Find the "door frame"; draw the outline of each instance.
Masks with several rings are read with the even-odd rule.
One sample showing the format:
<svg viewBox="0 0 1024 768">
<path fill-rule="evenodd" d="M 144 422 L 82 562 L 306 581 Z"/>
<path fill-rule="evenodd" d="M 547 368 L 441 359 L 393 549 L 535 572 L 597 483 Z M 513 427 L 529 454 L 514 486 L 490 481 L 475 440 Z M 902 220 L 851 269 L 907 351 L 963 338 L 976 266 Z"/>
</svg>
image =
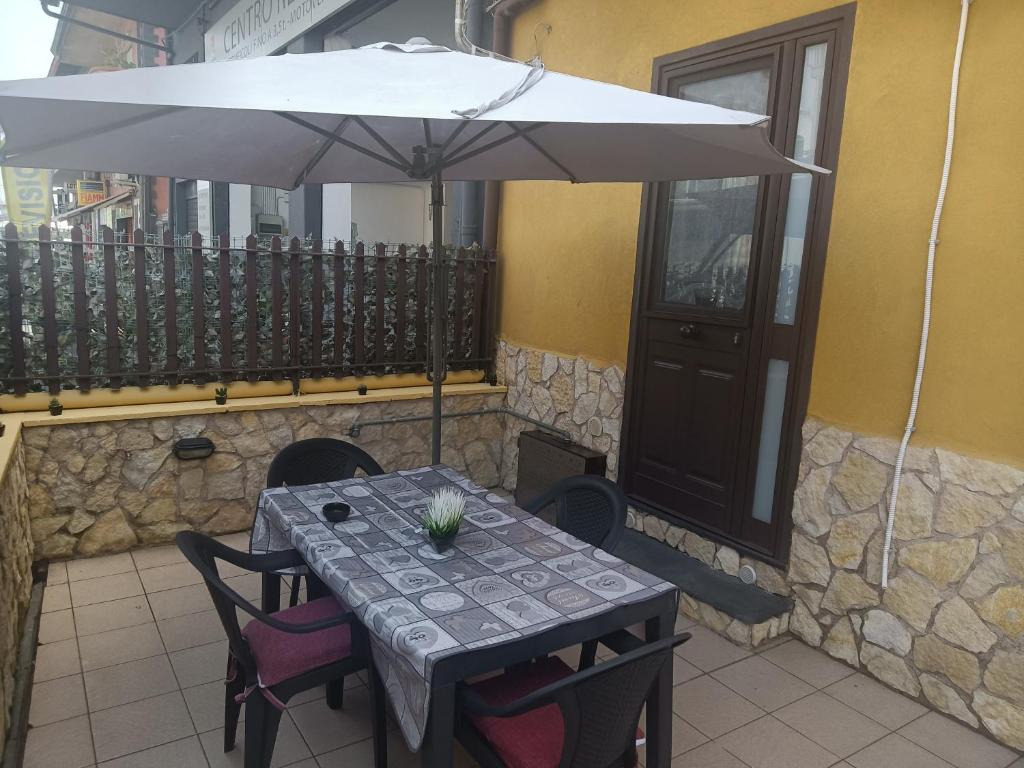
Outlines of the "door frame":
<svg viewBox="0 0 1024 768">
<path fill-rule="evenodd" d="M 777 520 L 775 542 L 771 552 L 764 552 L 726 534 L 678 517 L 630 496 L 629 501 L 642 510 L 776 566 L 787 566 L 792 529 L 792 503 L 796 485 L 802 445 L 802 428 L 808 404 L 823 279 L 834 196 L 857 2 L 850 3 L 655 58 L 653 62 L 651 92 L 661 93 L 671 71 L 687 66 L 717 60 L 724 64 L 750 48 L 826 30 L 835 30 L 835 50 L 831 58 L 834 79 L 827 83 L 827 104 L 820 127 L 822 164 L 834 173 L 818 179 L 807 229 L 809 244 L 806 250 L 798 307 L 797 352 L 791 372 L 795 380 L 791 404 L 785 417 L 779 451 L 778 483 L 775 491 Z M 639 355 L 645 344 L 641 337 L 644 309 L 651 287 L 647 278 L 655 261 L 656 221 L 663 183 L 646 183 L 643 188 L 640 210 L 625 386 L 618 483 L 624 485 L 628 461 Z M 759 215 L 767 213 L 768 204 L 788 193 L 789 178 L 769 184 Z M 774 250 L 781 233 L 776 216 L 765 220 L 765 244 Z M 755 473 L 747 469 L 742 514 L 748 514 Z M 763 340 L 752 350 L 748 370 L 754 364 L 759 372 Z M 773 140 L 789 142 L 789 136 L 776 137 L 773 130 Z M 753 444 L 740 459 L 745 464 Z M 759 394 L 762 383 L 755 381 L 753 387 Z M 791 124 L 785 133 L 792 134 L 795 127 Z M 755 310 L 756 297 L 747 311 Z M 792 78 L 782 88 L 792 88 Z"/>
</svg>

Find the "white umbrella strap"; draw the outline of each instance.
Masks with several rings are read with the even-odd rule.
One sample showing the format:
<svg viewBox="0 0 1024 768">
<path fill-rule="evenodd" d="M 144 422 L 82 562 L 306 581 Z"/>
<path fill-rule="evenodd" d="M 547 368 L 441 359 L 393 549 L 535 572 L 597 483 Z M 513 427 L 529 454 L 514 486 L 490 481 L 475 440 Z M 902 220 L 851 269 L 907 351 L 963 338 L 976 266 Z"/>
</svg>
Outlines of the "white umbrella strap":
<svg viewBox="0 0 1024 768">
<path fill-rule="evenodd" d="M 495 99 L 473 108 L 461 110 L 452 110 L 453 114 L 469 119 L 478 118 L 490 111 L 509 103 L 527 91 L 543 77 L 545 70 L 543 63 L 528 64 L 528 71 L 518 83 L 503 93 Z"/>
</svg>

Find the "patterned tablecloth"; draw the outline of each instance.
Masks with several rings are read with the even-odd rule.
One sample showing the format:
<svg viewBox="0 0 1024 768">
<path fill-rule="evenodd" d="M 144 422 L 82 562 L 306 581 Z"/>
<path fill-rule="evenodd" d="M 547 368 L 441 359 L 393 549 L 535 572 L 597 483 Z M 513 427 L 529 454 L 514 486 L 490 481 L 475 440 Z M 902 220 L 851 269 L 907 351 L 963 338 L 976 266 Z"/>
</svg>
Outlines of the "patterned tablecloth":
<svg viewBox="0 0 1024 768">
<path fill-rule="evenodd" d="M 508 500 L 476 485 L 449 467 L 439 466 L 318 485 L 264 490 L 260 497 L 252 541 L 253 552 L 277 551 L 294 547 L 336 596 L 357 613 L 371 635 L 374 656 L 407 742 L 414 751 L 420 747 L 427 720 L 432 667 L 438 659 L 482 646 L 503 643 L 670 590 L 675 587 L 519 509 Z M 467 494 L 465 521 L 452 549 L 439 556 L 419 526 L 432 490 L 454 484 Z M 331 501 L 347 501 L 353 509 L 347 522 L 332 525 L 323 519 L 321 507 Z"/>
</svg>

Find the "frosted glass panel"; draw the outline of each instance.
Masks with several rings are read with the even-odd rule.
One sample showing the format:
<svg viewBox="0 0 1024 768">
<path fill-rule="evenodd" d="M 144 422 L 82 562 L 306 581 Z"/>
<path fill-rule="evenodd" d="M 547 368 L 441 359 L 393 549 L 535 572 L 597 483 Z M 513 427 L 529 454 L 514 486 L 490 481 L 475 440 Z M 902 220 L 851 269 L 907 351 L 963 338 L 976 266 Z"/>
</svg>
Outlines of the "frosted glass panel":
<svg viewBox="0 0 1024 768">
<path fill-rule="evenodd" d="M 778 324 L 793 325 L 796 318 L 796 300 L 799 288 L 810 201 L 811 174 L 794 174 L 790 184 L 774 320 Z M 823 43 L 805 48 L 798 121 L 793 158 L 805 162 L 814 162 L 821 111 L 821 101 L 826 62 L 827 45 Z"/>
<path fill-rule="evenodd" d="M 673 182 L 668 203 L 668 222 L 665 246 L 666 263 L 661 290 L 662 300 L 691 307 L 736 312 L 745 306 L 759 177 L 692 180 Z M 767 110 L 771 70 L 768 64 L 757 69 L 686 83 L 678 89 L 677 95 L 683 99 L 762 114 Z"/>
<path fill-rule="evenodd" d="M 764 406 L 762 420 L 752 514 L 753 518 L 761 522 L 770 523 L 772 519 L 778 460 L 787 385 L 789 365 L 788 361 L 777 359 L 770 359 L 768 366 Z"/>
</svg>

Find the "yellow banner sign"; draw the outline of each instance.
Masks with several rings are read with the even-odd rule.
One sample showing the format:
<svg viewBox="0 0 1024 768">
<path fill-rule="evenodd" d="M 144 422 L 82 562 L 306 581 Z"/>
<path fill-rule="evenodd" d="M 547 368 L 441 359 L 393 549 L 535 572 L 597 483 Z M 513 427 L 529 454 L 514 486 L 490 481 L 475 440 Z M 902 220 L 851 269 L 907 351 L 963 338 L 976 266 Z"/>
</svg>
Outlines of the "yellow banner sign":
<svg viewBox="0 0 1024 768">
<path fill-rule="evenodd" d="M 5 167 L 1 169 L 7 209 L 7 215 L 11 222 L 21 229 L 36 227 L 42 224 L 49 224 L 52 218 L 52 170 L 11 167 Z"/>
</svg>

